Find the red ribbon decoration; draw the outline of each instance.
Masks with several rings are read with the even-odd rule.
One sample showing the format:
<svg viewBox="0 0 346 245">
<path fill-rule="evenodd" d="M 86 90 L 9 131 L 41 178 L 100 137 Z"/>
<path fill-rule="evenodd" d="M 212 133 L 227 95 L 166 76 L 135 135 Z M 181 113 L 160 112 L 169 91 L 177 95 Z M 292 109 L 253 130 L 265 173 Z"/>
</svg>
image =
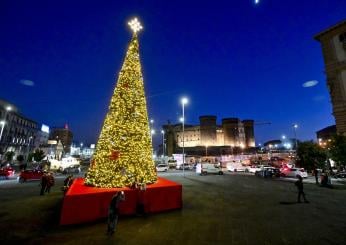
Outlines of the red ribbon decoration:
<svg viewBox="0 0 346 245">
<path fill-rule="evenodd" d="M 120 156 L 120 152 L 118 151 L 112 150 L 111 152 L 110 159 L 113 160 L 118 160 Z"/>
</svg>

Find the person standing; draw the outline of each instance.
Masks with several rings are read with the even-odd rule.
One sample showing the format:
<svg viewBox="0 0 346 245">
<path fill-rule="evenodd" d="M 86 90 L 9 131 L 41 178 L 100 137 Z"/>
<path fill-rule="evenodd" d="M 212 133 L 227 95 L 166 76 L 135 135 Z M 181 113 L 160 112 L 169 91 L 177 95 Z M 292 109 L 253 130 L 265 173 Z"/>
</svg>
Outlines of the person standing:
<svg viewBox="0 0 346 245">
<path fill-rule="evenodd" d="M 125 195 L 123 191 L 119 192 L 117 192 L 112 198 L 109 206 L 108 215 L 108 219 L 107 234 L 109 235 L 113 235 L 116 229 L 116 227 L 118 220 L 119 210 L 119 206 L 120 202 L 125 201 Z"/>
<path fill-rule="evenodd" d="M 47 175 L 47 183 L 45 191 L 46 192 L 50 193 L 50 190 L 53 185 L 54 187 L 55 181 L 54 177 L 50 171 Z"/>
<path fill-rule="evenodd" d="M 302 195 L 305 203 L 309 203 L 306 198 L 305 195 L 304 191 L 303 190 L 303 180 L 301 176 L 299 174 L 298 179 L 295 183 L 296 186 L 298 190 L 298 197 L 297 202 L 300 203 L 301 203 L 301 197 Z"/>
<path fill-rule="evenodd" d="M 315 177 L 315 181 L 317 185 L 319 184 L 318 177 L 318 171 L 316 167 L 313 169 L 313 173 Z"/>
<path fill-rule="evenodd" d="M 47 177 L 47 173 L 45 172 L 43 172 L 43 174 L 41 178 L 40 185 L 41 186 L 40 195 L 44 195 L 45 190 L 47 186 L 48 179 Z"/>
<path fill-rule="evenodd" d="M 64 192 L 64 196 L 72 184 L 73 182 L 73 175 L 69 175 L 64 181 L 64 185 L 62 189 Z"/>
</svg>

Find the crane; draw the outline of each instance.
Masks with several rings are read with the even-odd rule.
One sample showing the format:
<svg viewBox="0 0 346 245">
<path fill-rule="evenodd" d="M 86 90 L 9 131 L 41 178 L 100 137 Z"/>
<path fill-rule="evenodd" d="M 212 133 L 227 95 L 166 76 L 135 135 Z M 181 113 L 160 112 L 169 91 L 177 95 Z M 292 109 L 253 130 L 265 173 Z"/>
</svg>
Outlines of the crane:
<svg viewBox="0 0 346 245">
<path fill-rule="evenodd" d="M 254 125 L 270 125 L 271 123 L 272 122 L 266 121 L 260 121 L 256 122 L 255 120 Z"/>
</svg>

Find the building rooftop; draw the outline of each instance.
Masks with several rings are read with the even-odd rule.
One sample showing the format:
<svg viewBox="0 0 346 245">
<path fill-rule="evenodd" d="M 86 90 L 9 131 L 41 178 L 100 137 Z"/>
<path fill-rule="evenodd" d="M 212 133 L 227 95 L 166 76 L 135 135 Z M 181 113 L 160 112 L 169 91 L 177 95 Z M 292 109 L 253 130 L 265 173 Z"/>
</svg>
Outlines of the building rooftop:
<svg viewBox="0 0 346 245">
<path fill-rule="evenodd" d="M 338 28 L 343 25 L 346 25 L 346 19 L 336 24 L 321 32 L 316 35 L 315 35 L 314 39 L 320 41 L 320 37 L 326 34 L 327 33 L 332 31 Z"/>
</svg>

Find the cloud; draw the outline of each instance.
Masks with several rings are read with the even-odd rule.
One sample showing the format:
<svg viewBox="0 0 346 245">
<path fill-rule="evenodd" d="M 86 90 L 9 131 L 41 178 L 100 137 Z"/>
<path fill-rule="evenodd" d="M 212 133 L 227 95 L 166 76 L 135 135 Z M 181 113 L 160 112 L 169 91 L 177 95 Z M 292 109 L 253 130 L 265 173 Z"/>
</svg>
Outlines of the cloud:
<svg viewBox="0 0 346 245">
<path fill-rule="evenodd" d="M 31 87 L 35 85 L 35 83 L 31 80 L 23 79 L 21 80 L 20 81 L 20 82 L 22 85 L 29 86 Z"/>
<path fill-rule="evenodd" d="M 302 84 L 302 85 L 304 88 L 313 87 L 317 85 L 318 83 L 318 81 L 316 80 L 312 80 L 308 81 Z"/>
</svg>

